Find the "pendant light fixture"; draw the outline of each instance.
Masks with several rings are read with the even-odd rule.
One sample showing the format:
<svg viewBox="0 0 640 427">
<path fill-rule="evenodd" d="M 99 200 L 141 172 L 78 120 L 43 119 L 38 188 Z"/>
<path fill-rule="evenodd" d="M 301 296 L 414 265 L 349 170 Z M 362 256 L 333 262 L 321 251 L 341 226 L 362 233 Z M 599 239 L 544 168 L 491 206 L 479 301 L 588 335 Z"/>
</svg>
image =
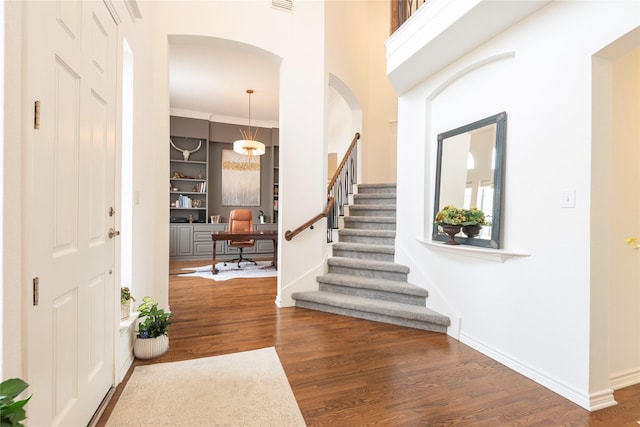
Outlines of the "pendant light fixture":
<svg viewBox="0 0 640 427">
<path fill-rule="evenodd" d="M 257 159 L 254 157 L 262 155 L 265 153 L 265 144 L 264 144 L 256 139 L 258 129 L 251 130 L 251 95 L 255 92 L 251 89 L 247 89 L 246 92 L 249 96 L 249 122 L 248 129 L 241 129 L 240 131 L 242 139 L 238 140 L 233 143 L 233 152 L 247 156 L 246 162 L 250 163 L 257 163 Z"/>
</svg>

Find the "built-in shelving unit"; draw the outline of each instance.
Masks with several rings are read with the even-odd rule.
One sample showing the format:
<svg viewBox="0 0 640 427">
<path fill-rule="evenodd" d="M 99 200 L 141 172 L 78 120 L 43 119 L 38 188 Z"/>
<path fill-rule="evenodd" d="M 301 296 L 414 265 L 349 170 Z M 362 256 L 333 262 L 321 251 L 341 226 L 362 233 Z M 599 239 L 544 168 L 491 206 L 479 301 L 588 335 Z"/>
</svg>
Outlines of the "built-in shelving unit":
<svg viewBox="0 0 640 427">
<path fill-rule="evenodd" d="M 223 150 L 232 148 L 242 126 L 184 117 L 170 116 L 170 137 L 176 149 L 170 144 L 169 175 L 169 209 L 170 215 L 169 234 L 170 260 L 210 259 L 214 243 L 211 238 L 211 232 L 228 229 L 227 223 L 230 211 L 241 206 L 222 205 L 221 164 Z M 277 128 L 261 128 L 259 139 L 266 144 L 267 152 L 261 158 L 260 206 L 246 206 L 254 212 L 254 230 L 277 230 L 279 189 L 279 151 L 278 147 L 279 133 Z M 258 240 L 253 248 L 245 248 L 244 253 L 250 254 L 258 259 L 271 259 L 274 250 L 272 242 L 267 240 Z M 225 241 L 215 242 L 217 256 L 222 259 L 237 257 L 237 248 L 228 247 Z M 267 215 L 267 224 L 258 224 L 258 213 L 262 209 Z M 211 223 L 211 216 L 218 217 L 219 222 Z M 184 150 L 189 151 L 188 159 L 184 159 Z"/>
<path fill-rule="evenodd" d="M 208 166 L 208 140 L 200 139 L 172 136 L 170 141 L 174 142 L 170 148 L 170 177 L 169 181 L 170 201 L 170 223 L 205 223 L 207 216 Z M 188 160 L 184 157 L 188 151 Z"/>
</svg>

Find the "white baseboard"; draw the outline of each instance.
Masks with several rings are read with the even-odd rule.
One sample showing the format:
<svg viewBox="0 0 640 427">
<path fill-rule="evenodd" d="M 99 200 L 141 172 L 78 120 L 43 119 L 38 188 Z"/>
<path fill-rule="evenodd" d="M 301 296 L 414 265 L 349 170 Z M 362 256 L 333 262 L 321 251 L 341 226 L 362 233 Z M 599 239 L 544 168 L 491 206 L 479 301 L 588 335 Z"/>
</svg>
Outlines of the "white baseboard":
<svg viewBox="0 0 640 427">
<path fill-rule="evenodd" d="M 638 368 L 629 370 L 621 372 L 614 374 L 610 377 L 610 385 L 613 390 L 617 390 L 640 383 L 640 367 Z"/>
<path fill-rule="evenodd" d="M 481 342 L 461 332 L 460 335 L 460 341 L 510 368 L 565 398 L 590 411 L 593 411 L 616 405 L 617 403 L 613 397 L 613 389 L 608 389 L 593 393 L 587 394 L 579 391 L 559 380 L 542 373 L 509 356 L 495 350 Z"/>
</svg>

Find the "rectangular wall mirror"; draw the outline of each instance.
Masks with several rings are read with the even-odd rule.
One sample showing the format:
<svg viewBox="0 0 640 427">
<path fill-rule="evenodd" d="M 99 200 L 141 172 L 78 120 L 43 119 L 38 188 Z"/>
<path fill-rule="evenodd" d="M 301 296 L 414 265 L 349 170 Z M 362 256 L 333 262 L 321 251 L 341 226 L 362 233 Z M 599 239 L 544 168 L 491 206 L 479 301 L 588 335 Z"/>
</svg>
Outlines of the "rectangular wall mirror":
<svg viewBox="0 0 640 427">
<path fill-rule="evenodd" d="M 455 237 L 456 243 L 493 248 L 501 248 L 501 226 L 503 199 L 503 185 L 506 130 L 506 112 L 497 114 L 452 130 L 440 133 L 438 139 L 435 191 L 434 216 L 444 207 L 450 205 L 460 209 L 470 209 L 474 207 L 484 212 L 488 225 L 483 225 L 477 237 L 468 237 L 461 231 Z M 433 225 L 432 240 L 447 241 L 451 238 L 446 235 L 438 225 Z"/>
</svg>

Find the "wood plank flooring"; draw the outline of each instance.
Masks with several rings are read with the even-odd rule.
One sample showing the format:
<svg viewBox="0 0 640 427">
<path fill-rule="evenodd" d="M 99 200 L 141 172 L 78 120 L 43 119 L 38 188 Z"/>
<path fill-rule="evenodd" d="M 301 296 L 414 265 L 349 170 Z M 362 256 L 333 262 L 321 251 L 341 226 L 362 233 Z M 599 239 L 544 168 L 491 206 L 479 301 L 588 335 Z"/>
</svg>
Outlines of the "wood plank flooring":
<svg viewBox="0 0 640 427">
<path fill-rule="evenodd" d="M 308 426 L 488 426 L 634 426 L 640 418 L 640 384 L 616 392 L 617 406 L 591 413 L 446 335 L 334 315 L 295 307 L 278 309 L 275 305 L 276 279 L 238 279 L 216 282 L 195 278 L 184 278 L 171 274 L 170 279 L 170 307 L 173 313 L 168 354 L 151 361 L 135 361 L 133 366 L 211 356 L 275 346 L 305 420 Z M 131 373 L 122 382 L 96 425 L 103 427 Z M 180 268 L 204 264 L 200 261 L 171 263 L 171 273 L 181 272 Z"/>
</svg>

